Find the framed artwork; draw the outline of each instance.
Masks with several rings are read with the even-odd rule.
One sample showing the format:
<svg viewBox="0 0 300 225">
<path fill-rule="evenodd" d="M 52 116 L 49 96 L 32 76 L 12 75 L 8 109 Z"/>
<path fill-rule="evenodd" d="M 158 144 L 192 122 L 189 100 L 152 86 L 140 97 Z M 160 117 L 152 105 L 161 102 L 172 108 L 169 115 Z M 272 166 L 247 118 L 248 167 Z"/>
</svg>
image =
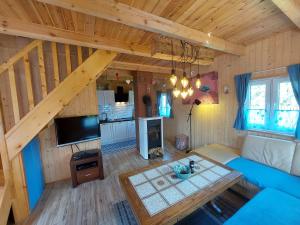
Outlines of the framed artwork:
<svg viewBox="0 0 300 225">
<path fill-rule="evenodd" d="M 207 73 L 203 74 L 202 74 L 200 78 L 201 82 L 201 86 L 198 90 L 195 85 L 195 84 L 197 77 L 194 77 L 189 80 L 191 82 L 192 88 L 194 89 L 194 93 L 190 98 L 189 96 L 185 99 L 182 100 L 183 104 L 191 104 L 193 103 L 195 99 L 199 99 L 201 102 L 201 104 L 218 104 L 219 102 L 218 89 L 218 73 L 215 71 Z"/>
</svg>

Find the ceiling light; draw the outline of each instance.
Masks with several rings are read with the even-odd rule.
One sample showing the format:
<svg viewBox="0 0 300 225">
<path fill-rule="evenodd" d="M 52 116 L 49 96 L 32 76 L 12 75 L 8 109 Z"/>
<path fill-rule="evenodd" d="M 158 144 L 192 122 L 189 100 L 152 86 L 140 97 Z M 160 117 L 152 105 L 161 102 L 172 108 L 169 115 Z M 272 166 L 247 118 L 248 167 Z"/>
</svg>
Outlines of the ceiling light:
<svg viewBox="0 0 300 225">
<path fill-rule="evenodd" d="M 188 97 L 188 93 L 184 88 L 181 92 L 181 97 L 184 99 L 186 99 L 187 95 Z"/>
<path fill-rule="evenodd" d="M 175 75 L 175 71 L 176 70 L 172 69 L 170 80 L 171 83 L 174 87 L 176 85 L 177 81 L 177 76 Z"/>
<path fill-rule="evenodd" d="M 195 85 L 198 90 L 201 86 L 201 83 L 200 74 L 198 74 L 197 77 L 195 84 Z"/>
<path fill-rule="evenodd" d="M 189 82 L 189 81 L 186 76 L 186 75 L 185 71 L 183 74 L 183 78 L 181 80 L 182 87 L 185 88 L 188 86 Z"/>
<path fill-rule="evenodd" d="M 192 87 L 189 87 L 188 91 L 187 91 L 189 96 L 192 96 L 194 93 L 194 91 Z"/>
<path fill-rule="evenodd" d="M 130 80 L 127 80 L 125 81 L 128 85 L 132 82 Z"/>
<path fill-rule="evenodd" d="M 173 94 L 176 99 L 180 94 L 180 91 L 176 86 L 173 90 Z"/>
</svg>

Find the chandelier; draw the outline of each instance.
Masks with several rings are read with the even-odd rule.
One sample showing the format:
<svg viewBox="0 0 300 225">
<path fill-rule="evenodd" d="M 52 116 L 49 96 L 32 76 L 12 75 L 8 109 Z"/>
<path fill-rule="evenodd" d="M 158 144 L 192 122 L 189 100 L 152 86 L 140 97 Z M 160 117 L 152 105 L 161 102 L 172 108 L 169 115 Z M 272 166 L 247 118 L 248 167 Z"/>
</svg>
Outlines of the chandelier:
<svg viewBox="0 0 300 225">
<path fill-rule="evenodd" d="M 176 98 L 180 96 L 182 99 L 186 99 L 189 96 L 193 96 L 194 92 L 194 91 L 193 87 L 191 83 L 192 73 L 192 64 L 196 61 L 198 61 L 198 72 L 197 77 L 195 82 L 195 86 L 198 90 L 201 86 L 201 83 L 199 71 L 199 65 L 200 67 L 199 60 L 199 54 L 200 50 L 198 46 L 194 46 L 184 41 L 181 41 L 182 53 L 181 58 L 181 62 L 183 70 L 183 73 L 179 83 L 178 81 L 179 79 L 176 74 L 176 70 L 175 67 L 176 65 L 174 61 L 173 41 L 171 39 L 171 48 L 172 64 L 172 68 L 171 72 L 170 81 L 173 87 L 173 96 Z M 190 68 L 190 70 L 188 74 L 187 75 L 186 69 L 186 65 L 189 64 Z"/>
</svg>

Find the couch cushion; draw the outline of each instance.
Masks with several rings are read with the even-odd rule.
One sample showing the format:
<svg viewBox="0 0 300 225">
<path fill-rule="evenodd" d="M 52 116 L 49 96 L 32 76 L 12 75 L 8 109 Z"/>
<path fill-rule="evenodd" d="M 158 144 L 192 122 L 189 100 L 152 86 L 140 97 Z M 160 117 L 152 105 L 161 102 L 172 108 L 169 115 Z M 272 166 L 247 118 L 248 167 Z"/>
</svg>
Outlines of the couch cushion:
<svg viewBox="0 0 300 225">
<path fill-rule="evenodd" d="M 221 145 L 217 144 L 212 144 L 207 146 L 206 146 L 193 150 L 196 152 L 214 160 L 223 164 L 225 164 L 230 161 L 240 156 L 238 155 L 239 151 L 235 149 Z"/>
<path fill-rule="evenodd" d="M 292 163 L 291 174 L 295 175 L 300 176 L 300 144 L 298 143 L 295 150 L 293 161 Z"/>
<path fill-rule="evenodd" d="M 289 173 L 291 172 L 292 163 L 296 145 L 294 142 L 285 140 L 263 137 L 251 135 L 248 135 L 245 140 L 242 150 L 242 156 L 249 159 L 262 163 Z"/>
<path fill-rule="evenodd" d="M 238 211 L 235 215 L 225 222 L 224 225 L 268 225 L 266 224 L 275 225 L 300 225 L 300 199 L 298 199 L 282 192 L 272 189 L 267 188 L 258 194 Z"/>
<path fill-rule="evenodd" d="M 239 157 L 227 163 L 227 167 L 228 166 L 242 173 L 245 179 L 260 188 L 273 188 L 285 192 L 298 198 L 300 198 L 300 177 L 294 176 L 277 169 L 262 164 L 242 157 Z"/>
</svg>

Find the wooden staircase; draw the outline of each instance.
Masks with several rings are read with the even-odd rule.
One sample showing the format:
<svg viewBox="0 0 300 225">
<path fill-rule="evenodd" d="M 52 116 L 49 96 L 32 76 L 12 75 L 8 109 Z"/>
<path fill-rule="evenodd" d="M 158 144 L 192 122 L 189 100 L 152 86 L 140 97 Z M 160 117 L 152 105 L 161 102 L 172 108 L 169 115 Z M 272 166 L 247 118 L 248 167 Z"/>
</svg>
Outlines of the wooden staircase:
<svg viewBox="0 0 300 225">
<path fill-rule="evenodd" d="M 66 105 L 86 87 L 97 79 L 113 60 L 116 56 L 116 53 L 77 46 L 66 45 L 35 40 L 30 43 L 0 66 L 0 82 L 7 82 L 0 85 L 0 150 L 2 162 L 0 169 L 0 194 L 2 193 L 2 199 L 0 195 L 0 224 L 5 224 L 8 215 L 7 208 L 13 207 L 14 215 L 17 222 L 21 222 L 25 219 L 29 212 L 25 178 L 23 169 L 21 151 Z"/>
</svg>

